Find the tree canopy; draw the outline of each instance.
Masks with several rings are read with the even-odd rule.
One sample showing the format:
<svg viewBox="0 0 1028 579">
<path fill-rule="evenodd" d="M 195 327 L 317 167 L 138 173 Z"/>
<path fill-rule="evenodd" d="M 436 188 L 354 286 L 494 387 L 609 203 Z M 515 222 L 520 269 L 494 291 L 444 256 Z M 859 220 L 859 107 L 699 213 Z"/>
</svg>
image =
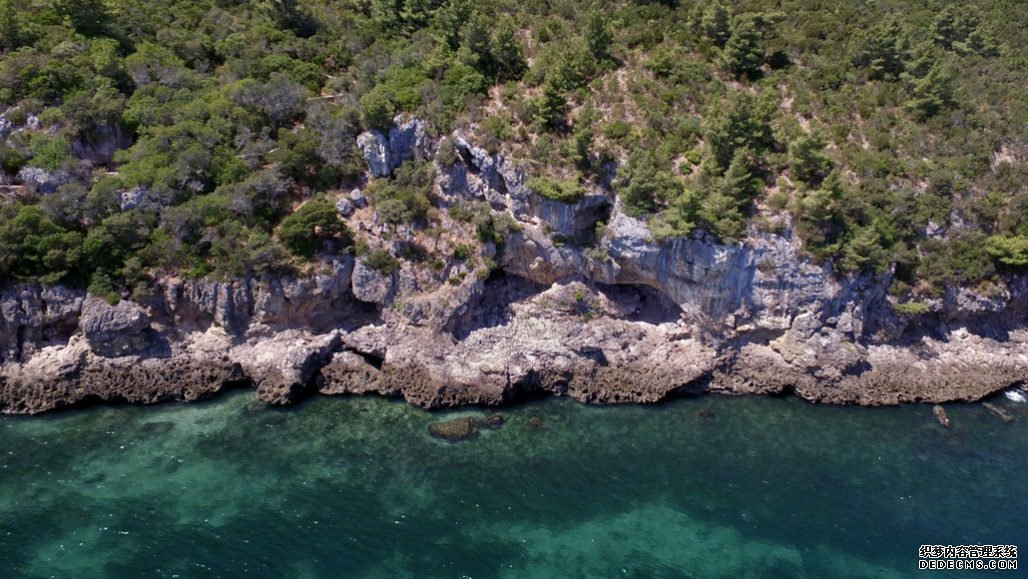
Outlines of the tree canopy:
<svg viewBox="0 0 1028 579">
<path fill-rule="evenodd" d="M 385 225 L 430 228 L 434 209 L 433 164 L 422 159 L 407 162 L 391 177 L 370 180 L 356 147 L 356 135 L 369 128 L 388 133 L 400 112 L 425 120 L 433 139 L 461 127 L 486 149 L 524 162 L 536 194 L 571 202 L 590 189 L 619 195 L 627 212 L 647 220 L 658 236 L 687 235 L 699 227 L 728 243 L 741 240 L 751 228 L 790 225 L 812 258 L 832 262 L 840 272 L 894 272 L 897 291 L 939 292 L 948 283 L 983 283 L 1028 268 L 1028 133 L 1028 13 L 1018 1 L 856 3 L 833 0 L 811 3 L 764 0 L 655 2 L 572 0 L 563 3 L 450 0 L 123 0 L 0 0 L 0 179 L 7 192 L 0 199 L 0 274 L 1 280 L 83 284 L 106 292 L 125 292 L 161 274 L 232 276 L 303 268 L 321 252 L 348 251 L 354 240 L 334 212 L 333 200 L 360 186 Z M 447 167 L 458 159 L 452 142 L 443 140 L 436 161 Z"/>
</svg>

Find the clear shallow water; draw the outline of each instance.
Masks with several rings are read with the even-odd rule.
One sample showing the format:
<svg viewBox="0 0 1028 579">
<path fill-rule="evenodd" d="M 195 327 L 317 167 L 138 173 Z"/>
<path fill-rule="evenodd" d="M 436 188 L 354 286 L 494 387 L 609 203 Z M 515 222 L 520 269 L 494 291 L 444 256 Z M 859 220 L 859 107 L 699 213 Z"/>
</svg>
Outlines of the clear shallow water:
<svg viewBox="0 0 1028 579">
<path fill-rule="evenodd" d="M 442 418 L 481 411 L 432 414 L 381 398 L 315 398 L 292 410 L 270 409 L 254 402 L 250 392 L 236 392 L 204 404 L 97 408 L 33 417 L 0 417 L 0 577 L 352 577 L 896 577 L 946 574 L 916 570 L 919 544 L 1028 544 L 1028 406 L 999 402 L 1018 417 L 1006 425 L 976 405 L 947 407 L 955 426 L 947 431 L 935 424 L 930 407 L 871 409 L 812 406 L 796 399 L 701 397 L 653 407 L 590 407 L 553 399 L 502 410 L 507 424 L 466 443 L 448 444 L 428 437 L 427 425 Z M 527 427 L 530 415 L 544 419 L 543 431 Z"/>
</svg>

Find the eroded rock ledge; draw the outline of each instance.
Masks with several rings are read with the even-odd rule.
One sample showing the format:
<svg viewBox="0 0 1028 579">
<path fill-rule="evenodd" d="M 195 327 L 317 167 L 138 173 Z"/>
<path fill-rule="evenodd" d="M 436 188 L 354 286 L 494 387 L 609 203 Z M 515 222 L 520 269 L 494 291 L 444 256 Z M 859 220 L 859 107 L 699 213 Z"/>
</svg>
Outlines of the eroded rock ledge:
<svg viewBox="0 0 1028 579">
<path fill-rule="evenodd" d="M 519 277 L 500 274 L 459 295 L 471 295 L 466 314 L 439 327 L 411 324 L 393 309 L 376 308 L 353 299 L 345 265 L 324 276 L 279 285 L 262 283 L 213 284 L 169 282 L 151 304 L 111 304 L 71 290 L 27 288 L 3 294 L 4 363 L 0 368 L 0 411 L 7 413 L 34 413 L 91 402 L 147 403 L 204 399 L 228 387 L 253 387 L 258 398 L 272 404 L 288 404 L 313 394 L 376 394 L 400 397 L 424 409 L 472 404 L 495 407 L 529 395 L 552 394 L 592 403 L 651 403 L 687 393 L 772 394 L 791 392 L 814 402 L 873 405 L 919 402 L 974 401 L 1028 379 L 1028 330 L 1006 327 L 1004 312 L 959 320 L 925 319 L 907 325 L 889 342 L 839 329 L 839 325 L 814 325 L 797 316 L 787 328 L 748 327 L 729 330 L 688 321 L 682 309 L 655 290 L 641 285 L 612 286 L 574 281 L 543 286 Z"/>
<path fill-rule="evenodd" d="M 597 403 L 655 402 L 686 393 L 775 394 L 790 392 L 814 402 L 869 405 L 977 400 L 1028 379 L 1028 278 L 1002 278 L 986 295 L 961 287 L 923 303 L 919 315 L 897 315 L 887 295 L 890 276 L 841 276 L 804 258 L 786 220 L 771 234 L 752 229 L 742 243 L 722 246 L 700 232 L 688 237 L 654 241 L 645 223 L 622 213 L 613 191 L 596 190 L 574 205 L 541 199 L 525 188 L 525 174 L 515 161 L 474 146 L 468 133 L 449 135 L 457 154 L 452 166 L 436 166 L 435 199 L 446 238 L 430 242 L 441 262 L 432 267 L 404 257 L 422 240 L 413 228 L 383 231 L 370 208 L 344 203 L 350 227 L 398 259 L 397 270 L 383 274 L 351 255 L 322 256 L 316 271 L 295 279 L 240 279 L 228 282 L 163 279 L 149 298 L 112 304 L 74 289 L 25 285 L 0 291 L 0 413 L 32 413 L 92 402 L 148 403 L 206 398 L 228 387 L 252 387 L 266 403 L 287 404 L 316 393 L 397 395 L 418 406 L 499 405 L 527 396 L 551 394 Z M 427 156 L 435 145 L 417 120 L 400 119 L 390 135 L 362 135 L 362 147 L 374 175 L 388 175 L 402 160 Z M 473 201 L 514 223 L 502 248 L 476 240 L 473 226 L 452 220 L 442 208 Z M 459 256 L 452 248 L 461 243 L 477 245 L 475 257 Z"/>
</svg>

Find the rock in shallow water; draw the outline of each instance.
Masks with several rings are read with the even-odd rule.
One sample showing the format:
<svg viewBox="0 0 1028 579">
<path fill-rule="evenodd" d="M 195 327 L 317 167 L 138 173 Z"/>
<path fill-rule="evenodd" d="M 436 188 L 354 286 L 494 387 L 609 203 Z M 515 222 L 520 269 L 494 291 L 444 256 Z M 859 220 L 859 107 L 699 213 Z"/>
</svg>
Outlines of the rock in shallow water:
<svg viewBox="0 0 1028 579">
<path fill-rule="evenodd" d="M 462 417 L 431 424 L 427 430 L 433 437 L 450 442 L 458 442 L 476 437 L 482 428 L 496 429 L 503 425 L 504 419 L 502 415 L 496 414 L 484 418 L 470 417 Z"/>
<path fill-rule="evenodd" d="M 431 424 L 428 429 L 430 434 L 434 437 L 451 442 L 455 442 L 472 438 L 478 434 L 478 430 L 474 423 L 474 419 L 470 417 L 463 417 L 442 422 Z"/>
</svg>

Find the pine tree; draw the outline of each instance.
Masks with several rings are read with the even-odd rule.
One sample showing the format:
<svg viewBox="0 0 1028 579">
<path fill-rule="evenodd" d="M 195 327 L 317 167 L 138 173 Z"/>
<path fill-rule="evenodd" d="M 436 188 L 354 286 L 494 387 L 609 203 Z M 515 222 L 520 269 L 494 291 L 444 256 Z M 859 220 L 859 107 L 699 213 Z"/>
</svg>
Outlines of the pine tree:
<svg viewBox="0 0 1028 579">
<path fill-rule="evenodd" d="M 1024 267 L 1028 266 L 1028 237 L 1022 236 L 997 236 L 988 237 L 986 244 L 986 251 L 995 259 L 1005 266 L 1014 267 Z"/>
<path fill-rule="evenodd" d="M 437 32 L 439 39 L 452 51 L 456 51 L 460 45 L 460 31 L 471 15 L 471 10 L 468 0 L 451 0 L 434 12 L 433 25 Z"/>
<path fill-rule="evenodd" d="M 763 183 L 754 177 L 752 173 L 750 160 L 754 154 L 747 149 L 741 148 L 735 151 L 731 163 L 720 181 L 718 189 L 723 194 L 737 201 L 741 207 L 748 203 L 759 193 Z"/>
<path fill-rule="evenodd" d="M 494 78 L 496 73 L 496 62 L 493 57 L 492 50 L 492 41 L 489 31 L 492 27 L 492 23 L 481 13 L 476 13 L 463 25 L 460 38 L 461 48 L 465 49 L 471 57 L 467 63 L 488 78 Z"/>
<path fill-rule="evenodd" d="M 0 50 L 8 51 L 16 49 L 21 45 L 22 33 L 20 17 L 13 0 L 0 0 Z"/>
<path fill-rule="evenodd" d="M 55 0 L 55 6 L 62 15 L 66 17 L 75 30 L 86 36 L 99 36 L 105 34 L 111 16 L 102 0 Z"/>
<path fill-rule="evenodd" d="M 395 27 L 400 21 L 400 14 L 403 7 L 402 0 L 370 0 L 370 14 L 373 20 L 389 28 Z"/>
<path fill-rule="evenodd" d="M 909 59 L 905 65 L 905 72 L 916 78 L 923 78 L 937 61 L 941 58 L 941 53 L 937 47 L 930 41 L 924 41 L 915 46 L 911 52 Z"/>
<path fill-rule="evenodd" d="M 909 56 L 909 41 L 908 34 L 895 17 L 891 17 L 869 30 L 862 42 L 862 47 L 853 58 L 854 64 L 869 69 L 871 78 L 878 79 L 895 79 L 905 70 L 904 65 Z"/>
<path fill-rule="evenodd" d="M 888 265 L 890 254 L 885 247 L 886 243 L 875 224 L 859 230 L 846 246 L 841 265 L 843 270 L 853 272 L 860 271 L 882 273 Z"/>
<path fill-rule="evenodd" d="M 412 31 L 420 29 L 424 27 L 428 24 L 432 8 L 430 0 L 404 0 L 399 15 L 408 30 Z"/>
<path fill-rule="evenodd" d="M 731 26 L 731 16 L 729 11 L 721 1 L 718 0 L 713 2 L 707 3 L 701 15 L 700 24 L 704 34 L 709 38 L 719 47 L 724 47 L 732 33 Z"/>
<path fill-rule="evenodd" d="M 752 78 L 759 76 L 761 67 L 764 61 L 764 56 L 761 44 L 761 36 L 752 18 L 748 17 L 734 19 L 732 34 L 725 45 L 722 54 L 722 62 L 725 68 L 739 76 L 746 76 Z"/>
<path fill-rule="evenodd" d="M 966 7 L 959 7 L 951 5 L 938 14 L 932 23 L 931 31 L 934 42 L 946 49 L 954 49 L 954 44 L 964 42 L 978 26 L 979 22 L 977 15 Z"/>
<path fill-rule="evenodd" d="M 573 151 L 572 155 L 573 161 L 578 168 L 584 172 L 592 170 L 591 152 L 595 143 L 595 138 L 593 130 L 593 125 L 597 117 L 597 113 L 591 103 L 587 103 L 582 109 L 575 120 L 573 128 Z"/>
<path fill-rule="evenodd" d="M 987 57 L 994 57 L 999 55 L 1000 49 L 1000 45 L 994 33 L 980 26 L 970 33 L 966 41 L 959 46 L 963 52 L 975 53 Z"/>
<path fill-rule="evenodd" d="M 835 218 L 835 214 L 838 207 L 838 203 L 844 192 L 842 182 L 838 171 L 832 171 L 824 180 L 817 190 L 809 191 L 801 197 L 799 215 L 801 220 L 816 224 L 822 228 Z"/>
<path fill-rule="evenodd" d="M 597 12 L 592 12 L 587 16 L 585 37 L 589 51 L 593 58 L 599 62 L 603 62 L 611 60 L 611 54 L 610 49 L 614 41 L 613 35 L 607 25 L 606 20 L 602 15 Z"/>
<path fill-rule="evenodd" d="M 703 130 L 704 138 L 711 150 L 718 174 L 722 173 L 730 164 L 737 149 L 745 147 L 758 151 L 767 147 L 773 142 L 770 127 L 771 110 L 762 102 L 744 93 L 733 92 L 716 102 L 711 104 L 705 112 L 703 118 L 704 125 Z"/>
<path fill-rule="evenodd" d="M 821 181 L 831 168 L 831 162 L 823 153 L 825 146 L 824 140 L 818 135 L 803 135 L 790 144 L 788 150 L 789 164 L 793 177 L 810 184 L 815 185 Z"/>
<path fill-rule="evenodd" d="M 563 125 L 565 112 L 567 107 L 567 102 L 561 90 L 554 81 L 547 79 L 542 86 L 542 94 L 536 103 L 535 120 L 549 128 L 554 129 L 558 128 Z"/>
<path fill-rule="evenodd" d="M 702 200 L 697 215 L 714 236 L 724 242 L 731 243 L 745 235 L 745 218 L 736 199 L 719 191 L 715 191 Z"/>
<path fill-rule="evenodd" d="M 505 21 L 493 34 L 491 42 L 491 57 L 496 69 L 496 78 L 497 82 L 515 81 L 520 79 L 527 67 L 523 54 L 522 47 L 516 36 L 513 28 L 510 23 Z"/>
<path fill-rule="evenodd" d="M 933 116 L 952 103 L 953 77 L 952 72 L 942 64 L 936 63 L 929 70 L 925 77 L 916 81 L 912 90 L 912 98 L 906 103 L 906 107 L 920 120 L 924 120 Z"/>
<path fill-rule="evenodd" d="M 637 149 L 630 156 L 628 162 L 623 171 L 619 170 L 621 177 L 620 197 L 624 205 L 624 210 L 630 215 L 637 216 L 656 210 L 658 198 L 670 196 L 666 190 L 669 183 L 668 175 L 659 166 L 657 161 L 652 152 L 644 149 Z"/>
</svg>

